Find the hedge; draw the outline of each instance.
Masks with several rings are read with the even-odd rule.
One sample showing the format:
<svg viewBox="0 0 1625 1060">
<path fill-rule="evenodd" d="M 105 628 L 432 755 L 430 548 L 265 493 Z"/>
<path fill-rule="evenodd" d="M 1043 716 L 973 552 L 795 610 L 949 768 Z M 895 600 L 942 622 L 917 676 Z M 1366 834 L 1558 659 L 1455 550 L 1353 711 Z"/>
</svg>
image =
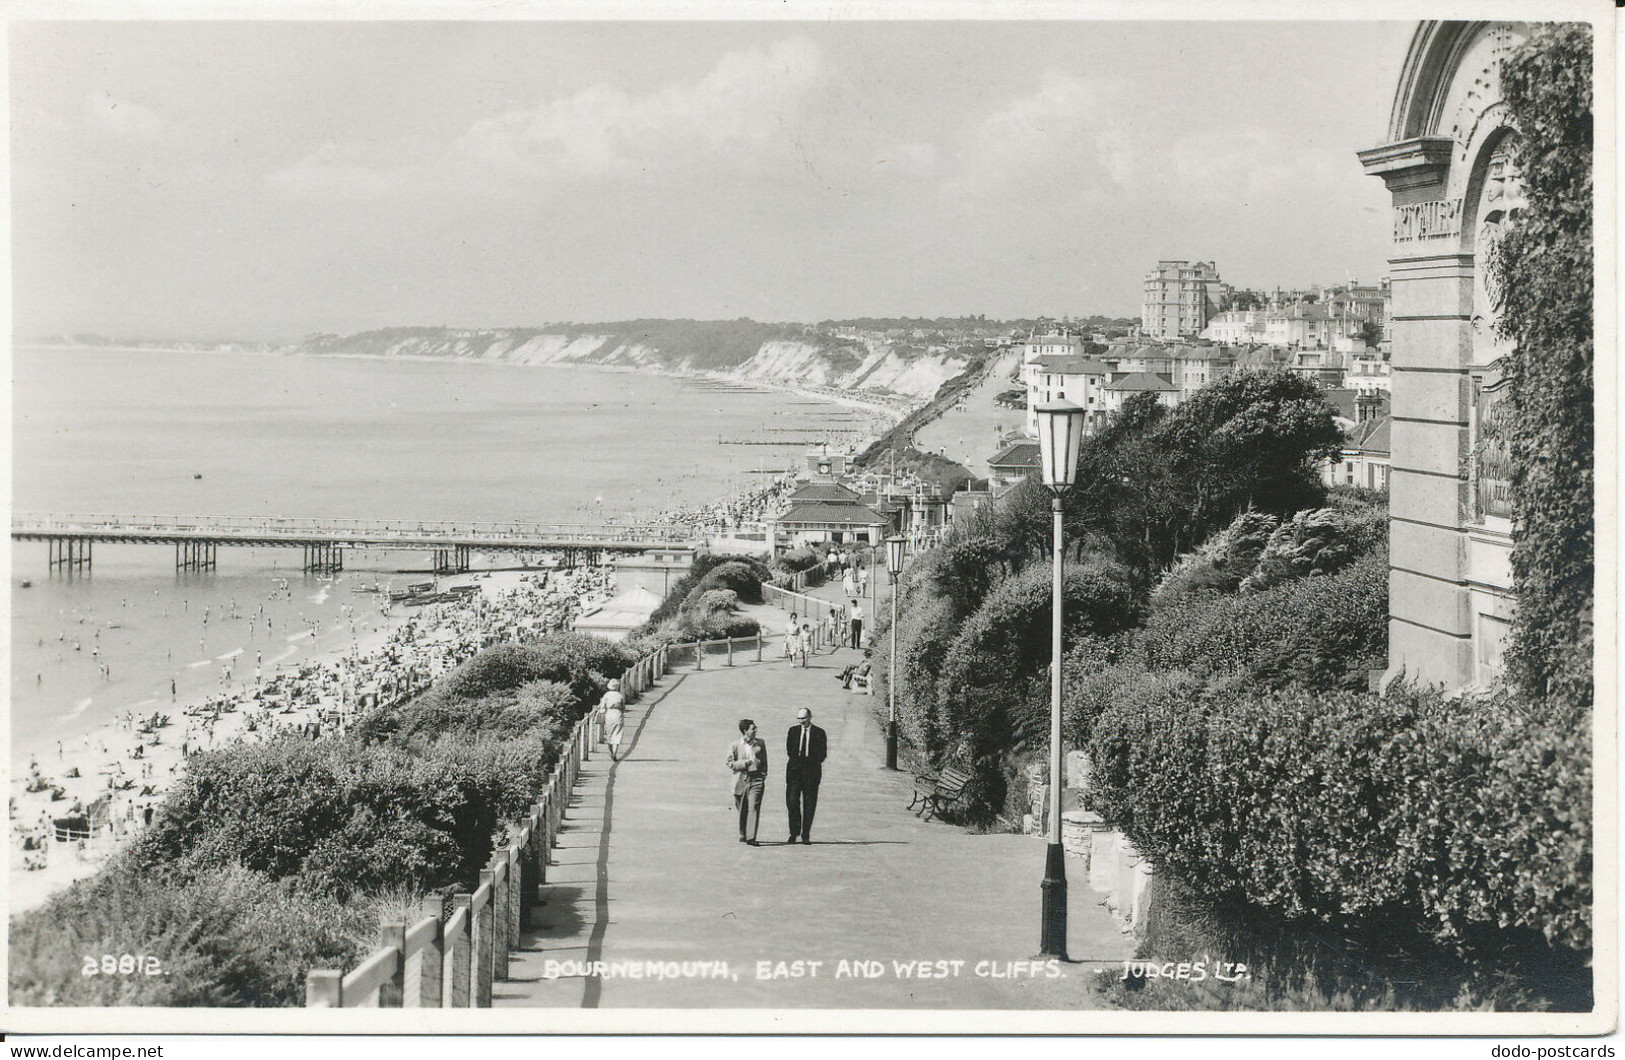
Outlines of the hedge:
<svg viewBox="0 0 1625 1060">
<path fill-rule="evenodd" d="M 1090 805 L 1122 829 L 1159 867 L 1218 900 L 1237 899 L 1292 919 L 1313 918 L 1344 928 L 1415 925 L 1438 939 L 1470 945 L 1500 930 L 1537 934 L 1553 945 L 1584 951 L 1591 946 L 1591 777 L 1588 732 L 1539 720 L 1507 698 L 1465 705 L 1407 689 L 1387 696 L 1295 689 L 1272 694 L 1218 694 L 1197 684 L 1169 682 L 1153 693 L 1107 709 L 1094 724 Z"/>
</svg>

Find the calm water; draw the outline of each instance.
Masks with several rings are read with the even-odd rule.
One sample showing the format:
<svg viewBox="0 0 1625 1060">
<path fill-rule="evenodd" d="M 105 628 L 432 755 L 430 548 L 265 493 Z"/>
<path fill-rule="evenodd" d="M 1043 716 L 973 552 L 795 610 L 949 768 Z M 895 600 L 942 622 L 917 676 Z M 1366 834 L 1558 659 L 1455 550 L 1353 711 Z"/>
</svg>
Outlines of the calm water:
<svg viewBox="0 0 1625 1060">
<path fill-rule="evenodd" d="M 791 438 L 857 422 L 848 410 L 770 391 L 731 389 L 644 375 L 505 365 L 210 354 L 17 349 L 13 359 L 13 508 L 15 512 L 282 516 L 339 519 L 597 521 L 713 499 L 769 480 L 749 469 L 786 466 L 798 449 L 719 444 L 719 438 Z M 169 704 L 172 680 L 179 699 L 221 687 L 223 666 L 233 666 L 233 683 L 251 680 L 256 656 L 267 672 L 313 652 L 342 648 L 380 622 L 374 595 L 351 592 L 354 585 L 417 580 L 398 571 L 428 566 L 425 554 L 346 553 L 346 572 L 335 581 L 302 575 L 298 550 L 221 548 L 216 573 L 176 575 L 172 549 L 159 546 L 98 547 L 91 576 L 49 575 L 44 542 L 12 546 L 11 720 L 14 760 L 54 750 L 55 739 L 85 731 L 124 709 Z"/>
</svg>

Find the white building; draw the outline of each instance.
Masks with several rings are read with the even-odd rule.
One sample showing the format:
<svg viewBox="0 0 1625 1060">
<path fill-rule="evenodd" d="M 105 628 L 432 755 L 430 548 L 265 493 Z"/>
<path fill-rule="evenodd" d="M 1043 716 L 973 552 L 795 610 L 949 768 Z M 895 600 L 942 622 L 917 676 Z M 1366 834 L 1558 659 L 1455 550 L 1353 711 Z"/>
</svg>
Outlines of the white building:
<svg viewBox="0 0 1625 1060">
<path fill-rule="evenodd" d="M 1037 404 L 1063 399 L 1073 401 L 1086 409 L 1085 431 L 1094 432 L 1104 419 L 1105 405 L 1102 389 L 1111 377 L 1111 369 L 1104 362 L 1081 356 L 1042 356 L 1027 365 L 1027 405 L 1026 422 L 1028 434 L 1036 436 L 1038 431 L 1036 408 Z"/>
</svg>

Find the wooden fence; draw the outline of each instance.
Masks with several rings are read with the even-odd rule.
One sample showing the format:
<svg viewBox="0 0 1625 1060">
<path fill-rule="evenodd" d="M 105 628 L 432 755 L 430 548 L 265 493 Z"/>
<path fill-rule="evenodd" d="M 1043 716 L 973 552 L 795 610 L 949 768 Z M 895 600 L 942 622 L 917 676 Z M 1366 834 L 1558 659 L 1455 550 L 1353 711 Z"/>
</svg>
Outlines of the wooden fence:
<svg viewBox="0 0 1625 1060">
<path fill-rule="evenodd" d="M 575 725 L 542 793 L 513 840 L 495 851 L 473 891 L 454 895 L 450 916 L 427 916 L 409 926 L 398 922 L 381 925 L 377 949 L 352 971 L 312 970 L 306 976 L 306 1007 L 349 1008 L 388 1007 L 490 1007 L 493 982 L 508 978 L 508 959 L 524 928 L 531 926 L 532 906 L 545 877 L 580 766 L 599 739 L 602 722 L 599 712 L 593 709 Z M 662 647 L 641 658 L 622 675 L 623 690 L 629 693 L 645 692 L 668 667 L 671 647 Z"/>
</svg>

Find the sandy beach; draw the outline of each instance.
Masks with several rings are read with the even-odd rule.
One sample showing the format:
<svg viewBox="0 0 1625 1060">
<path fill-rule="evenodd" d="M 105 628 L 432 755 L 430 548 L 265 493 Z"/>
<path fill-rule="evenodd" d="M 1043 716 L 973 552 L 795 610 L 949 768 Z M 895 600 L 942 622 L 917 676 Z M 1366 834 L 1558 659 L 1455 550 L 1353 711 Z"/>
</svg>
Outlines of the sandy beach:
<svg viewBox="0 0 1625 1060">
<path fill-rule="evenodd" d="M 14 915 L 43 904 L 51 894 L 96 871 L 143 827 L 168 791 L 184 776 L 186 754 L 291 731 L 311 734 L 338 731 L 375 702 L 399 694 L 409 680 L 419 689 L 489 642 L 538 635 L 613 593 L 613 575 L 609 568 L 583 568 L 576 571 L 509 570 L 472 573 L 441 581 L 440 592 L 462 595 L 415 610 L 395 604 L 385 625 L 358 634 L 356 641 L 265 676 L 259 687 L 192 697 L 160 709 L 132 708 L 88 732 L 66 736 L 14 774 L 11 780 L 8 909 Z M 85 832 L 67 830 L 83 820 Z"/>
</svg>

